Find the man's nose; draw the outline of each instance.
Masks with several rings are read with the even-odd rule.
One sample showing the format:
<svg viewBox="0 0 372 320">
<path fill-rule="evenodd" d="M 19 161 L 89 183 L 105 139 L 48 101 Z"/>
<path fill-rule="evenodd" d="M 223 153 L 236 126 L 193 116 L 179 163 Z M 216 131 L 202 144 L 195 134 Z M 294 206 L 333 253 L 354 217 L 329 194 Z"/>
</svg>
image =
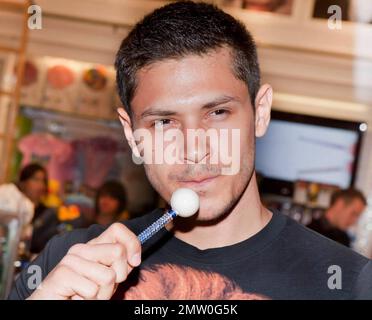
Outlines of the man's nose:
<svg viewBox="0 0 372 320">
<path fill-rule="evenodd" d="M 185 141 L 184 160 L 188 163 L 193 163 L 198 164 L 206 162 L 209 156 L 210 152 L 209 139 L 208 139 L 206 130 L 202 128 L 187 128 L 184 133 Z"/>
</svg>

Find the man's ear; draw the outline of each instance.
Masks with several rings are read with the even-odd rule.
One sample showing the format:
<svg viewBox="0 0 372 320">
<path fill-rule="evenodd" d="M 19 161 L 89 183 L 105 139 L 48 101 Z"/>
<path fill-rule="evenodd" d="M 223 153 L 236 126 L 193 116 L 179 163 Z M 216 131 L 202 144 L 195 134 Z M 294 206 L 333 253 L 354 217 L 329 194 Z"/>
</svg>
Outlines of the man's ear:
<svg viewBox="0 0 372 320">
<path fill-rule="evenodd" d="M 140 158 L 140 154 L 133 134 L 132 126 L 130 117 L 126 111 L 122 108 L 118 108 L 117 110 L 119 117 L 119 119 L 123 127 L 125 137 L 131 149 L 133 154 L 137 157 Z"/>
<path fill-rule="evenodd" d="M 262 85 L 257 94 L 255 102 L 255 133 L 256 137 L 260 137 L 264 135 L 268 127 L 270 121 L 270 117 L 271 109 L 273 98 L 273 91 L 271 86 L 267 84 Z"/>
</svg>

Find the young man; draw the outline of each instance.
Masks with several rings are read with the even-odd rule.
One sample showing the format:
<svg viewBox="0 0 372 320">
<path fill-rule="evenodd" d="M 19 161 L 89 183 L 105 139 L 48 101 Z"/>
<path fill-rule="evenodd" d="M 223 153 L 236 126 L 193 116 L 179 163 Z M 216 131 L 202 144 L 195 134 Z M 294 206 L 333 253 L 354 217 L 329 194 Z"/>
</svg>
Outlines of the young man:
<svg viewBox="0 0 372 320">
<path fill-rule="evenodd" d="M 211 162 L 217 149 L 226 143 L 220 136 L 208 140 L 207 146 L 188 144 L 186 148 L 176 148 L 177 163 L 145 161 L 145 169 L 150 182 L 168 203 L 172 193 L 180 187 L 192 188 L 200 196 L 200 208 L 196 215 L 189 218 L 178 217 L 141 247 L 136 235 L 164 213 L 159 209 L 139 218 L 105 228 L 96 225 L 84 231 L 77 231 L 52 239 L 45 250 L 32 264 L 33 270 L 40 270 L 43 281 L 37 290 L 29 286 L 34 283 L 36 272 L 25 271 L 15 283 L 10 299 L 305 299 L 344 299 L 371 297 L 372 266 L 367 259 L 305 228 L 277 212 L 271 212 L 262 206 L 258 192 L 254 168 L 255 138 L 264 135 L 269 123 L 273 89 L 267 84 L 260 86 L 260 74 L 255 44 L 243 25 L 224 12 L 208 4 L 185 2 L 178 2 L 156 10 L 138 23 L 122 43 L 116 58 L 117 82 L 124 109 L 118 110 L 125 134 L 136 158 L 167 149 L 154 139 L 157 134 L 175 131 L 186 134 L 193 129 L 203 132 L 209 130 L 239 132 L 239 140 L 228 147 L 233 154 L 230 168 L 225 162 Z M 151 140 L 139 143 L 135 133 L 141 130 L 149 131 Z"/>
<path fill-rule="evenodd" d="M 325 236 L 346 246 L 350 247 L 350 237 L 346 231 L 356 223 L 365 209 L 367 204 L 366 198 L 364 196 L 359 190 L 353 189 L 346 189 L 335 192 L 332 196 L 330 206 L 321 218 L 313 220 L 307 227 Z"/>
</svg>

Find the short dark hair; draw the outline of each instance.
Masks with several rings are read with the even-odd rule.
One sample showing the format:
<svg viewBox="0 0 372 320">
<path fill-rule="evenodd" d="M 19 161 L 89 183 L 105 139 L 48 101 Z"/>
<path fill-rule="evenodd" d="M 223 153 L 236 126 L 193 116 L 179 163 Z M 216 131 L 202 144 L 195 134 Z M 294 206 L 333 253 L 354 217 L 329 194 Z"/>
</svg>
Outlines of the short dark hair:
<svg viewBox="0 0 372 320">
<path fill-rule="evenodd" d="M 106 181 L 97 191 L 96 197 L 95 200 L 95 213 L 97 216 L 100 212 L 99 211 L 99 198 L 102 196 L 108 196 L 117 200 L 119 204 L 116 212 L 116 216 L 118 216 L 126 209 L 127 203 L 127 198 L 125 189 L 122 183 L 118 181 L 114 180 L 109 180 L 111 181 Z"/>
<path fill-rule="evenodd" d="M 123 41 L 117 53 L 115 62 L 117 87 L 121 102 L 131 116 L 131 103 L 137 86 L 136 75 L 139 70 L 153 63 L 167 59 L 178 59 L 191 54 L 201 55 L 223 47 L 231 48 L 233 64 L 233 70 L 237 78 L 245 82 L 248 88 L 252 105 L 254 106 L 256 96 L 260 86 L 260 72 L 255 42 L 243 24 L 225 12 L 213 5 L 205 3 L 195 3 L 191 1 L 181 1 L 166 5 L 155 10 L 138 22 Z"/>
<path fill-rule="evenodd" d="M 367 205 L 367 201 L 365 197 L 362 192 L 356 189 L 352 188 L 348 188 L 348 189 L 339 190 L 334 192 L 331 197 L 331 206 L 335 204 L 339 199 L 343 199 L 344 200 L 346 204 L 350 204 L 354 199 L 358 199 L 361 200 L 364 205 Z"/>
<path fill-rule="evenodd" d="M 31 163 L 25 166 L 24 166 L 20 172 L 18 182 L 21 183 L 26 181 L 29 180 L 34 177 L 37 172 L 43 172 L 44 176 L 44 183 L 47 188 L 48 184 L 48 174 L 46 169 L 41 165 L 37 163 Z"/>
</svg>

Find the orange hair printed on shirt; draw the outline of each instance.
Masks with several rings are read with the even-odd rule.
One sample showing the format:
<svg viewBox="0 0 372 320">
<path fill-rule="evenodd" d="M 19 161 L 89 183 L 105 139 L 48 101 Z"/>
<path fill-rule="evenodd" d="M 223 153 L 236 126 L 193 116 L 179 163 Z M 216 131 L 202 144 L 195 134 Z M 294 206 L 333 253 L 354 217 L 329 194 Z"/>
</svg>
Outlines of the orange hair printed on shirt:
<svg viewBox="0 0 372 320">
<path fill-rule="evenodd" d="M 190 267 L 174 265 L 175 264 L 159 264 L 148 268 L 142 269 L 139 274 L 138 282 L 134 285 L 128 288 L 123 295 L 123 299 L 130 300 L 158 300 L 162 299 L 177 300 L 248 300 L 263 300 L 268 299 L 261 295 L 244 292 L 240 287 L 223 275 L 214 272 L 197 270 Z"/>
</svg>

